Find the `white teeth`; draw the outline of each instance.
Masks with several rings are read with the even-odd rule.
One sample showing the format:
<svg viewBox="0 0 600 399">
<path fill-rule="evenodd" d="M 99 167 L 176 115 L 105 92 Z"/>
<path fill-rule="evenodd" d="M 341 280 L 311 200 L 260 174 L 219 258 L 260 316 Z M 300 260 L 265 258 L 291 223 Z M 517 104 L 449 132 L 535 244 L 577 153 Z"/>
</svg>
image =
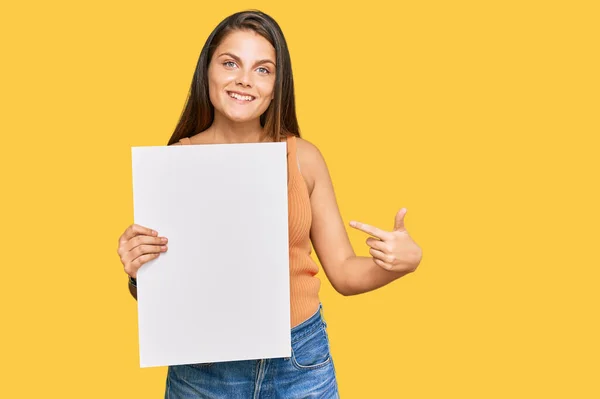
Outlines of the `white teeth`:
<svg viewBox="0 0 600 399">
<path fill-rule="evenodd" d="M 240 100 L 249 101 L 253 100 L 253 97 L 251 96 L 243 96 L 236 93 L 233 93 L 231 92 L 229 93 L 230 97 Z"/>
</svg>

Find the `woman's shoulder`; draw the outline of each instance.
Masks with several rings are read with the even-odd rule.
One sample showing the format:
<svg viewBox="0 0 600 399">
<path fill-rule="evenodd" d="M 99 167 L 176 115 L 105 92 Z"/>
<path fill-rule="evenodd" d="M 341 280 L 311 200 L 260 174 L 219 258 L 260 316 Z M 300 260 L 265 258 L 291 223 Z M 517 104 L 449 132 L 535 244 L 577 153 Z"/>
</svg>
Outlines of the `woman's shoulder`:
<svg viewBox="0 0 600 399">
<path fill-rule="evenodd" d="M 311 195 L 316 183 L 320 181 L 325 181 L 329 179 L 329 172 L 324 158 L 318 147 L 310 141 L 297 137 L 296 140 L 297 155 L 299 160 L 301 173 L 305 179 L 310 193 Z"/>
<path fill-rule="evenodd" d="M 183 142 L 190 139 L 188 138 L 183 138 L 178 141 L 171 144 L 169 145 L 172 146 L 179 146 L 187 144 L 191 144 L 191 142 L 187 141 L 188 142 Z"/>
<path fill-rule="evenodd" d="M 182 138 L 178 141 L 170 145 L 184 145 L 203 144 L 207 144 L 211 143 L 210 139 L 207 134 L 197 133 L 189 137 L 186 137 Z"/>
<path fill-rule="evenodd" d="M 298 157 L 305 160 L 307 162 L 311 163 L 318 162 L 322 161 L 323 157 L 320 151 L 316 145 L 309 141 L 300 137 L 296 137 L 296 141 L 297 145 L 296 145 Z"/>
</svg>

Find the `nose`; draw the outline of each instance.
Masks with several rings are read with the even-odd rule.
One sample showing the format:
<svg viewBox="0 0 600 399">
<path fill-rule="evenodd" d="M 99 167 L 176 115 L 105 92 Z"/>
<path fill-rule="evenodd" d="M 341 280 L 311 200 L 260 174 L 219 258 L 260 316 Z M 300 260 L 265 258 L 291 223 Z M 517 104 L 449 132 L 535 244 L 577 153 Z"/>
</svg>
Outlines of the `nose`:
<svg viewBox="0 0 600 399">
<path fill-rule="evenodd" d="M 240 69 L 240 71 L 236 79 L 236 85 L 239 85 L 245 87 L 252 87 L 252 83 L 251 79 L 250 72 L 246 71 L 247 70 Z"/>
</svg>

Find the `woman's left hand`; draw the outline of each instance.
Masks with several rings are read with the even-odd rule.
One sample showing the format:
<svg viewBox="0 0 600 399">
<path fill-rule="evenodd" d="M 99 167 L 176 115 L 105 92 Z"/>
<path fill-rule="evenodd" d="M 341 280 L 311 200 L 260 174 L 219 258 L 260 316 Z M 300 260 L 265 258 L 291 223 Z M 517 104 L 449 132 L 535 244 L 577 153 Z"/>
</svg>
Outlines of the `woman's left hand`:
<svg viewBox="0 0 600 399">
<path fill-rule="evenodd" d="M 403 207 L 397 214 L 395 220 L 394 229 L 390 232 L 362 223 L 354 221 L 350 221 L 350 226 L 374 236 L 369 238 L 365 241 L 370 248 L 370 252 L 375 263 L 379 266 L 389 271 L 406 272 L 412 272 L 416 270 L 422 258 L 422 250 L 409 235 L 404 225 L 404 217 L 408 211 Z"/>
</svg>

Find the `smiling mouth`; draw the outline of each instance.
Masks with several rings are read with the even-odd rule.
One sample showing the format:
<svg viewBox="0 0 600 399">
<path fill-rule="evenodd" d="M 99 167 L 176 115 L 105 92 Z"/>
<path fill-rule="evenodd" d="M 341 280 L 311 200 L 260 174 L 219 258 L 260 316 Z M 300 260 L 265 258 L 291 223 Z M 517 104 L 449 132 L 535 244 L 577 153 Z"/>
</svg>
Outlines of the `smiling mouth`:
<svg viewBox="0 0 600 399">
<path fill-rule="evenodd" d="M 227 92 L 229 96 L 237 100 L 243 101 L 247 101 L 249 102 L 254 100 L 255 98 L 255 97 L 247 95 L 243 95 L 233 92 Z"/>
</svg>

